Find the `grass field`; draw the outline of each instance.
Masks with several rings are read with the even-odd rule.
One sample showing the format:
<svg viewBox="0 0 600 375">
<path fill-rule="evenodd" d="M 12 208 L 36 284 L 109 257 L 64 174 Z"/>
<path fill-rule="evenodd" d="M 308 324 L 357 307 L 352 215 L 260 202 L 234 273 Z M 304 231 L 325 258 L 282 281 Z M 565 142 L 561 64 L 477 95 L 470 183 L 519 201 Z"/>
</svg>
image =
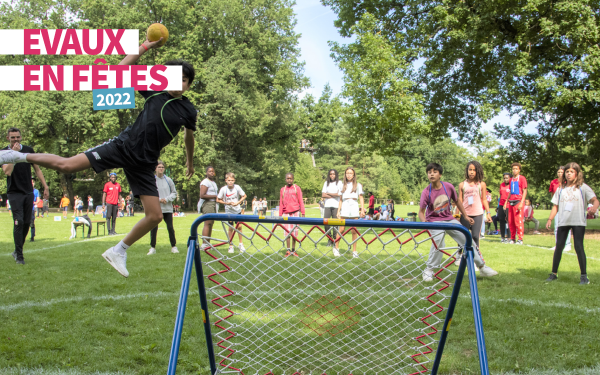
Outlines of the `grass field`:
<svg viewBox="0 0 600 375">
<path fill-rule="evenodd" d="M 12 223 L 8 214 L 0 213 L 0 297 L 0 374 L 160 374 L 166 371 L 185 257 L 185 243 L 195 214 L 174 219 L 180 254 L 170 254 L 166 230 L 160 230 L 156 256 L 146 256 L 149 246 L 149 235 L 128 251 L 128 266 L 131 276 L 124 280 L 99 255 L 124 235 L 95 237 L 95 228 L 91 240 L 69 239 L 70 223 L 66 221 L 36 220 L 37 235 L 35 243 L 26 242 L 25 250 L 26 266 L 16 266 L 12 257 Z M 502 245 L 496 236 L 486 236 L 481 249 L 489 265 L 501 273 L 498 277 L 478 281 L 489 362 L 492 373 L 568 374 L 600 374 L 600 345 L 597 338 L 600 311 L 599 286 L 600 240 L 594 229 L 600 229 L 600 220 L 591 220 L 589 224 L 590 232 L 585 241 L 591 285 L 579 286 L 579 270 L 574 252 L 565 253 L 559 273 L 559 280 L 551 284 L 543 283 L 551 269 L 553 238 L 550 234 L 525 236 L 525 246 Z M 466 278 L 451 328 L 441 368 L 443 374 L 467 374 L 479 372 L 472 313 L 468 293 L 468 282 Z M 178 374 L 209 374 L 197 289 L 192 281 L 179 359 Z M 281 357 L 298 355 L 300 343 L 291 341 L 280 349 Z M 117 232 L 126 233 L 138 218 L 118 218 Z M 339 280 L 340 288 L 353 289 L 352 278 L 347 274 Z M 348 259 L 323 255 L 328 262 L 348 263 Z M 536 211 L 536 217 L 544 224 L 550 211 Z M 292 260 L 297 275 L 303 268 L 300 259 Z M 397 207 L 401 217 L 415 207 Z M 319 209 L 308 209 L 308 216 L 318 217 Z"/>
</svg>

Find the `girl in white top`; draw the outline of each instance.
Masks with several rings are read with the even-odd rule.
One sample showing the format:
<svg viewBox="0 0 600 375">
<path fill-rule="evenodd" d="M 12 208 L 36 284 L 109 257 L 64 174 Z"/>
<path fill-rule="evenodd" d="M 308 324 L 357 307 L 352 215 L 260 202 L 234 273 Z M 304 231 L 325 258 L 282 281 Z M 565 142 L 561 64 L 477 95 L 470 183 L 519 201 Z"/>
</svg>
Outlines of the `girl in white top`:
<svg viewBox="0 0 600 375">
<path fill-rule="evenodd" d="M 353 168 L 350 167 L 345 170 L 344 179 L 340 190 L 341 198 L 339 202 L 337 215 L 338 219 L 357 219 L 365 216 L 364 201 L 364 193 L 361 184 L 357 182 L 355 172 Z M 358 233 L 355 228 L 351 228 L 353 245 L 353 257 L 358 259 L 358 254 L 356 250 L 356 240 Z M 335 247 L 333 251 L 335 256 L 339 256 L 339 242 L 342 240 L 339 233 L 338 234 Z M 340 233 L 344 234 L 344 228 L 343 226 L 338 229 Z M 360 202 L 360 209 L 359 206 L 359 200 Z"/>
<path fill-rule="evenodd" d="M 206 177 L 200 184 L 200 210 L 202 214 L 216 213 L 218 209 L 217 207 L 216 200 L 218 193 L 218 187 L 215 181 L 216 173 L 214 167 L 208 166 L 206 169 Z M 210 238 L 212 234 L 212 230 L 214 222 L 213 220 L 204 221 L 204 225 L 202 235 L 204 239 L 202 246 L 203 249 L 209 246 Z"/>
<path fill-rule="evenodd" d="M 341 190 L 344 184 L 338 179 L 338 172 L 334 169 L 329 170 L 328 177 L 324 184 L 322 191 L 322 198 L 325 199 L 323 211 L 323 217 L 326 219 L 338 217 L 338 211 L 341 194 Z M 328 237 L 328 242 L 327 246 L 333 246 L 333 238 L 335 238 L 335 231 L 330 233 L 330 226 L 326 225 L 325 230 Z"/>
</svg>

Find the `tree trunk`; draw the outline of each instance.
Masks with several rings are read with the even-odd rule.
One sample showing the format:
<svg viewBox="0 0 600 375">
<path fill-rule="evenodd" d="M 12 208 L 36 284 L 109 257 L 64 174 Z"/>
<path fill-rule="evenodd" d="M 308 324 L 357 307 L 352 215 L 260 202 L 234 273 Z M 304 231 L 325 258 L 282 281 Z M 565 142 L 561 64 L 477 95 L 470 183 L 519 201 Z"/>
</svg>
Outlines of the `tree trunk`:
<svg viewBox="0 0 600 375">
<path fill-rule="evenodd" d="M 72 181 L 72 174 L 60 174 L 61 185 L 63 193 L 63 194 L 67 194 L 68 197 L 71 202 L 72 205 L 74 206 L 75 203 L 73 198 L 74 196 L 73 186 Z"/>
</svg>

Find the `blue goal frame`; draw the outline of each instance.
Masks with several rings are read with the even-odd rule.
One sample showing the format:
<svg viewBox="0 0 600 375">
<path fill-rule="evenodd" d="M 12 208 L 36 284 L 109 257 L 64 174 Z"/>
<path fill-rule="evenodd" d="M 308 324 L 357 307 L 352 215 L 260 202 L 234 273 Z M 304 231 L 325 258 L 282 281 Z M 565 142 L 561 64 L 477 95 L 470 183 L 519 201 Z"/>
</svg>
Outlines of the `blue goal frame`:
<svg viewBox="0 0 600 375">
<path fill-rule="evenodd" d="M 177 312 L 167 374 L 175 375 L 190 284 L 192 267 L 195 266 L 197 280 L 208 354 L 212 375 L 217 374 L 217 369 L 212 338 L 200 251 L 198 240 L 198 228 L 201 223 L 209 220 L 220 221 L 247 222 L 281 224 L 316 225 L 327 225 L 327 219 L 290 217 L 285 219 L 281 218 L 268 218 L 263 216 L 249 215 L 205 214 L 197 218 L 192 225 L 191 232 L 188 242 L 188 248 Z M 460 262 L 446 315 L 442 329 L 439 343 L 431 371 L 431 375 L 437 375 L 447 337 L 466 268 L 469 270 L 468 274 L 481 374 L 489 375 L 487 356 L 475 270 L 473 242 L 471 234 L 467 228 L 459 224 L 427 222 L 384 221 L 345 220 L 343 225 L 349 227 L 394 228 L 414 230 L 452 230 L 459 231 L 465 235 L 466 239 L 463 261 Z M 329 218 L 329 225 L 341 225 L 333 220 Z"/>
</svg>

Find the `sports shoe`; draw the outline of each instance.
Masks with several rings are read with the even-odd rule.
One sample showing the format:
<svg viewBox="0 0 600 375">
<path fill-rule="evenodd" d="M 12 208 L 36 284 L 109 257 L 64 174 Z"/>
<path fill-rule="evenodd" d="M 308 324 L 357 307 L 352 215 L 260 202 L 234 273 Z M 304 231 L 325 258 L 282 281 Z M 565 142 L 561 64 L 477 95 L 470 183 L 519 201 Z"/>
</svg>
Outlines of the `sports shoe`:
<svg viewBox="0 0 600 375">
<path fill-rule="evenodd" d="M 18 260 L 17 259 L 16 264 L 22 265 L 26 265 L 25 264 L 24 260 Z M 589 284 L 589 281 L 588 282 Z"/>
<path fill-rule="evenodd" d="M 554 251 L 556 248 L 556 246 L 555 246 L 550 249 L 550 250 Z M 564 251 L 564 250 L 563 249 L 563 251 Z"/>
<path fill-rule="evenodd" d="M 498 272 L 494 270 L 490 267 L 486 265 L 485 265 L 478 271 L 480 272 L 480 276 L 485 277 L 490 277 L 498 275 Z"/>
<path fill-rule="evenodd" d="M 171 253 L 176 254 L 180 253 L 179 252 L 176 246 L 173 246 L 171 250 Z"/>
<path fill-rule="evenodd" d="M 586 285 L 590 283 L 590 281 L 587 277 L 587 275 L 581 275 L 580 280 L 579 286 L 580 285 Z"/>
<path fill-rule="evenodd" d="M 482 234 L 480 237 L 481 238 L 485 238 L 485 235 Z"/>
<path fill-rule="evenodd" d="M 333 241 L 330 239 L 328 239 L 328 242 L 326 246 L 329 247 L 333 246 Z"/>
<path fill-rule="evenodd" d="M 126 263 L 127 255 L 121 255 L 114 251 L 114 247 L 111 248 L 104 252 L 102 255 L 107 262 L 124 277 L 128 277 L 129 273 L 126 268 Z"/>
<path fill-rule="evenodd" d="M 460 266 L 460 265 L 462 254 L 457 254 L 457 257 L 455 261 L 454 260 L 454 265 L 456 266 Z"/>
<path fill-rule="evenodd" d="M 12 255 L 15 261 L 17 261 L 17 255 L 16 251 L 12 253 Z"/>
<path fill-rule="evenodd" d="M 240 243 L 239 246 L 240 253 L 242 253 L 246 252 L 246 250 L 243 244 Z"/>
<path fill-rule="evenodd" d="M 515 240 L 511 240 L 513 239 L 509 240 L 508 244 L 512 244 L 511 245 L 516 243 Z"/>
<path fill-rule="evenodd" d="M 299 257 L 299 256 L 296 251 L 297 250 L 292 249 L 291 254 L 292 256 Z"/>
<path fill-rule="evenodd" d="M 434 279 L 434 271 L 431 269 L 425 269 L 425 270 L 422 277 L 423 277 L 423 281 L 428 282 L 432 282 Z"/>
<path fill-rule="evenodd" d="M 146 254 L 148 255 L 152 255 L 156 254 L 156 251 L 154 247 L 152 247 L 148 250 L 150 251 Z"/>
<path fill-rule="evenodd" d="M 0 165 L 5 164 L 14 164 L 22 158 L 21 153 L 13 150 L 2 150 L 4 151 L 0 151 Z"/>
<path fill-rule="evenodd" d="M 352 256 L 354 257 L 352 258 L 359 258 L 359 256 L 358 252 L 354 251 Z"/>
<path fill-rule="evenodd" d="M 202 250 L 206 250 L 204 249 L 210 248 L 210 244 L 206 243 L 203 243 L 200 248 Z"/>
<path fill-rule="evenodd" d="M 234 253 L 235 251 L 233 245 L 230 245 L 228 251 L 228 253 Z"/>
<path fill-rule="evenodd" d="M 333 250 L 333 254 L 335 257 L 339 257 L 340 255 L 339 251 L 338 249 L 334 247 Z"/>
<path fill-rule="evenodd" d="M 550 275 L 549 273 L 549 277 L 544 281 L 548 282 L 551 282 L 557 280 L 558 276 L 553 273 L 551 273 Z"/>
<path fill-rule="evenodd" d="M 567 252 L 572 250 L 572 247 L 570 246 L 565 246 L 565 249 L 564 247 L 563 252 Z"/>
<path fill-rule="evenodd" d="M 69 239 L 73 239 L 76 237 L 74 236 L 70 236 Z"/>
<path fill-rule="evenodd" d="M 517 240 L 516 243 L 516 245 L 523 245 L 523 241 L 521 240 Z"/>
<path fill-rule="evenodd" d="M 293 253 L 288 249 L 285 255 L 285 257 L 288 257 Z"/>
</svg>

